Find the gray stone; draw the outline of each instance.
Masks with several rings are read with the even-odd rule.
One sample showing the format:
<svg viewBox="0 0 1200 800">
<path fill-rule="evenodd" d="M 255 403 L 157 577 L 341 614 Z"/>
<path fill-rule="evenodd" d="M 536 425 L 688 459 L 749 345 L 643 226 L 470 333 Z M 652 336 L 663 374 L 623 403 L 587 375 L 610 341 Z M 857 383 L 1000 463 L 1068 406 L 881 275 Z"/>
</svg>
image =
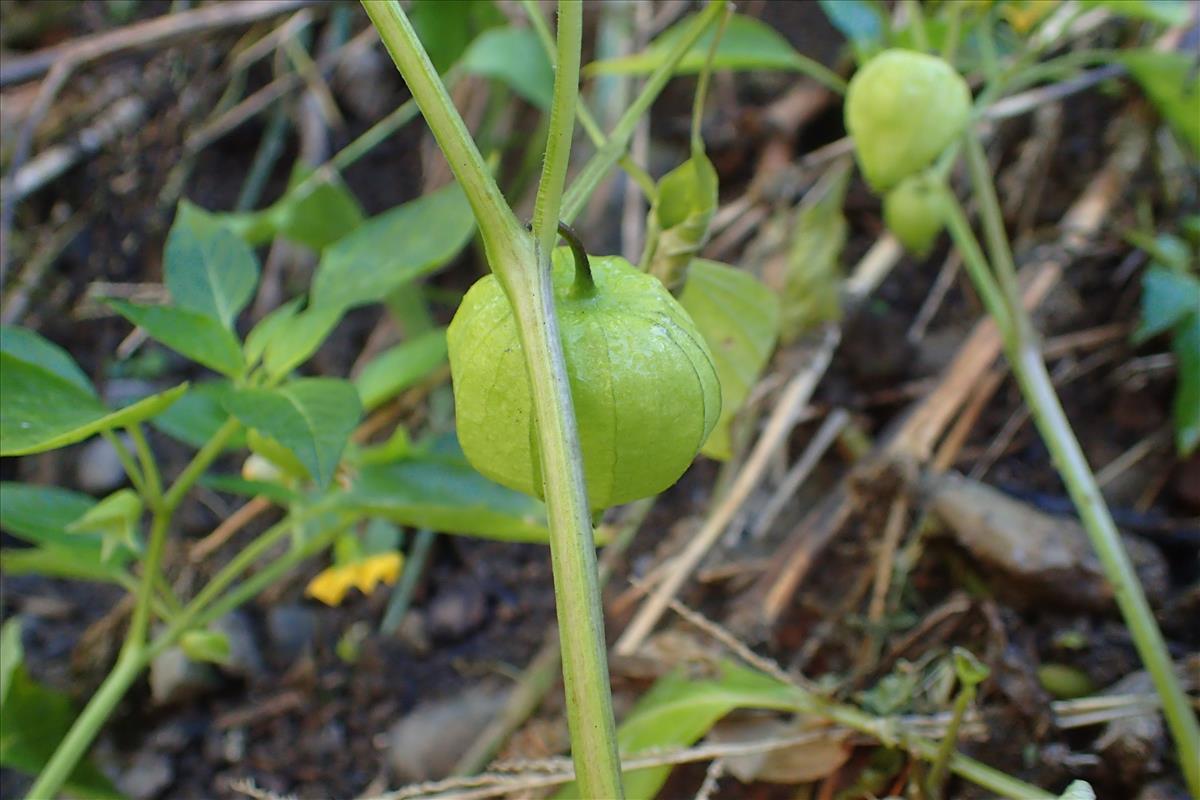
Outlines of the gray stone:
<svg viewBox="0 0 1200 800">
<path fill-rule="evenodd" d="M 99 495 L 106 494 L 126 483 L 126 475 L 116 450 L 108 440 L 103 438 L 96 438 L 83 447 L 76 464 L 76 478 L 81 488 L 88 493 Z M 132 441 L 127 434 L 123 434 L 118 438 L 132 451 Z"/>
<path fill-rule="evenodd" d="M 397 779 L 403 782 L 433 780 L 449 775 L 458 760 L 471 746 L 481 731 L 504 708 L 509 692 L 480 684 L 454 696 L 421 704 L 393 726 L 388 735 L 390 763 Z"/>
<path fill-rule="evenodd" d="M 150 751 L 142 751 L 137 754 L 127 770 L 118 779 L 117 786 L 122 793 L 134 800 L 151 800 L 159 796 L 174 780 L 174 768 L 169 758 L 161 753 Z"/>
<path fill-rule="evenodd" d="M 451 640 L 460 639 L 479 627 L 484 622 L 486 615 L 486 599 L 482 590 L 472 581 L 464 581 L 446 588 L 437 595 L 429 605 L 427 616 L 428 631 L 434 639 Z"/>
<path fill-rule="evenodd" d="M 179 647 L 172 647 L 165 650 L 153 660 L 150 667 L 149 682 L 153 700 L 158 705 L 170 705 L 204 693 L 216 685 L 215 674 L 210 666 L 190 660 Z"/>
<path fill-rule="evenodd" d="M 227 662 L 221 666 L 222 670 L 232 675 L 244 678 L 250 678 L 260 675 L 265 668 L 253 626 L 248 614 L 240 610 L 235 610 L 220 618 L 214 625 L 214 629 L 226 636 L 230 646 L 230 653 Z"/>
<path fill-rule="evenodd" d="M 282 662 L 289 663 L 295 661 L 311 649 L 316 633 L 316 617 L 312 610 L 300 605 L 291 604 L 272 607 L 267 614 L 267 633 L 272 655 Z"/>
</svg>

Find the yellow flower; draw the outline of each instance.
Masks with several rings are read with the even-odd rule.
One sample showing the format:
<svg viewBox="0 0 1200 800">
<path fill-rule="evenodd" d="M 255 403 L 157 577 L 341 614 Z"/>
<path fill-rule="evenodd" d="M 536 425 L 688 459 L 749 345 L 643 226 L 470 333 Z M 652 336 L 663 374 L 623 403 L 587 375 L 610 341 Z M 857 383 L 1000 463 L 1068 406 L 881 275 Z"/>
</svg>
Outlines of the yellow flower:
<svg viewBox="0 0 1200 800">
<path fill-rule="evenodd" d="M 397 581 L 403 561 L 402 555 L 396 551 L 370 556 L 358 561 L 325 569 L 311 580 L 306 589 L 306 594 L 330 606 L 339 606 L 351 587 L 356 587 L 364 594 L 370 594 L 381 581 L 391 586 Z"/>
<path fill-rule="evenodd" d="M 1058 0 L 1013 0 L 1001 6 L 1001 12 L 1013 29 L 1019 34 L 1024 34 L 1030 30 L 1036 25 L 1056 7 Z"/>
</svg>

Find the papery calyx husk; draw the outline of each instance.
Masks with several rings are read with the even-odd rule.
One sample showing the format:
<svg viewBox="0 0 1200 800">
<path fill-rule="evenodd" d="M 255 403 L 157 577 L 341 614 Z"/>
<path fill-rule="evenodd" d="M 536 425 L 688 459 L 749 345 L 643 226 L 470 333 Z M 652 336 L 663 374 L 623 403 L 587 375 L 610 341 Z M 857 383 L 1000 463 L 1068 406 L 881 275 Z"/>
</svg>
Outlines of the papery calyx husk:
<svg viewBox="0 0 1200 800">
<path fill-rule="evenodd" d="M 844 111 L 846 128 L 853 139 L 858 162 L 866 179 L 875 191 L 882 193 L 895 186 L 902 180 L 925 169 L 966 129 L 971 111 L 971 94 L 966 83 L 950 64 L 937 57 L 907 50 L 892 49 L 882 52 L 857 71 L 848 85 Z"/>
<path fill-rule="evenodd" d="M 593 511 L 659 493 L 679 480 L 720 417 L 721 393 L 711 353 L 690 317 L 659 281 L 618 257 L 591 257 L 594 292 L 582 296 L 575 289 L 572 255 L 566 247 L 554 252 L 552 273 L 556 311 L 580 436 L 589 501 Z M 466 457 L 480 473 L 502 485 L 540 498 L 542 491 L 532 399 L 516 324 L 499 280 L 489 274 L 470 288 L 447 331 L 459 439 Z"/>
</svg>

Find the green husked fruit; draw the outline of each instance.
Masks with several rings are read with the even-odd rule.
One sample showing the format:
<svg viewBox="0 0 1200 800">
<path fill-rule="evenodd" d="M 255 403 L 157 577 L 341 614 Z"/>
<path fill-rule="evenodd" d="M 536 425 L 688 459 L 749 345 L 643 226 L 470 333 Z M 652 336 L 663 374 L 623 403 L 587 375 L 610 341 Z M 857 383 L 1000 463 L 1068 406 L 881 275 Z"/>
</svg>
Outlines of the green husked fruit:
<svg viewBox="0 0 1200 800">
<path fill-rule="evenodd" d="M 561 247 L 554 252 L 552 276 L 556 310 L 580 436 L 589 501 L 593 511 L 659 493 L 679 479 L 706 440 L 721 412 L 721 392 L 711 353 L 690 317 L 659 281 L 618 257 L 591 257 L 594 291 L 581 290 L 574 282 L 571 250 Z M 448 330 L 448 347 L 454 390 L 459 441 L 468 460 L 480 473 L 503 485 L 534 496 L 542 496 L 531 393 L 515 320 L 498 280 L 489 274 L 469 289 Z"/>
<path fill-rule="evenodd" d="M 878 193 L 896 186 L 901 180 L 926 168 L 963 132 L 971 114 L 971 95 L 967 84 L 948 63 L 937 57 L 906 50 L 887 50 L 872 59 L 854 75 L 848 86 L 845 104 L 845 126 L 854 140 L 858 162 L 867 180 Z"/>
<path fill-rule="evenodd" d="M 936 177 L 926 174 L 907 177 L 885 195 L 883 203 L 884 218 L 887 226 L 907 250 L 919 257 L 927 256 L 944 225 L 944 188 Z"/>
</svg>

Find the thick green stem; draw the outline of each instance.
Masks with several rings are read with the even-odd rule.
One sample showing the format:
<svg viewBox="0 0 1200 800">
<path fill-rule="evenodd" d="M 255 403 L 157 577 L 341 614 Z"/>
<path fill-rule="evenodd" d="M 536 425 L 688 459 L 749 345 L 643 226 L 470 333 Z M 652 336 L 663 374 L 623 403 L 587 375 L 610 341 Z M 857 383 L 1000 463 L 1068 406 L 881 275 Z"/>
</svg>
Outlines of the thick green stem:
<svg viewBox="0 0 1200 800">
<path fill-rule="evenodd" d="M 471 203 L 490 264 L 529 264 L 531 252 L 527 235 L 508 205 L 421 44 L 398 0 L 386 0 L 362 4 L 415 99 L 451 169 Z"/>
<path fill-rule="evenodd" d="M 575 1 L 560 5 L 557 70 L 546 161 L 539 190 L 533 238 L 522 229 L 500 193 L 398 2 L 363 3 L 426 119 L 476 215 L 490 265 L 513 308 L 530 383 L 549 522 L 557 608 L 562 636 L 563 668 L 573 755 L 581 785 L 589 797 L 621 797 L 621 787 L 593 542 L 576 424 L 554 308 L 549 262 L 558 223 L 577 94 L 583 7 Z"/>
<path fill-rule="evenodd" d="M 123 650 L 113 669 L 101 684 L 41 772 L 26 796 L 26 800 L 45 800 L 56 797 L 60 789 L 90 746 L 97 732 L 103 725 L 145 666 L 146 660 L 141 648 Z"/>
<path fill-rule="evenodd" d="M 997 283 L 959 204 L 947 196 L 947 226 L 968 271 L 1001 330 L 1005 353 L 1041 436 L 1068 491 L 1095 550 L 1142 661 L 1160 696 L 1165 717 L 1177 748 L 1185 779 L 1192 794 L 1200 797 L 1200 726 L 1174 671 L 1167 647 L 1136 573 L 1083 452 L 1058 399 L 1026 313 L 1019 302 L 1009 302 Z M 976 184 L 976 192 L 986 228 L 1003 231 L 997 204 L 987 202 L 987 193 Z M 1002 260 L 1007 256 L 1007 242 L 991 242 Z M 990 182 L 990 177 L 981 174 L 977 163 L 973 176 Z"/>
</svg>

